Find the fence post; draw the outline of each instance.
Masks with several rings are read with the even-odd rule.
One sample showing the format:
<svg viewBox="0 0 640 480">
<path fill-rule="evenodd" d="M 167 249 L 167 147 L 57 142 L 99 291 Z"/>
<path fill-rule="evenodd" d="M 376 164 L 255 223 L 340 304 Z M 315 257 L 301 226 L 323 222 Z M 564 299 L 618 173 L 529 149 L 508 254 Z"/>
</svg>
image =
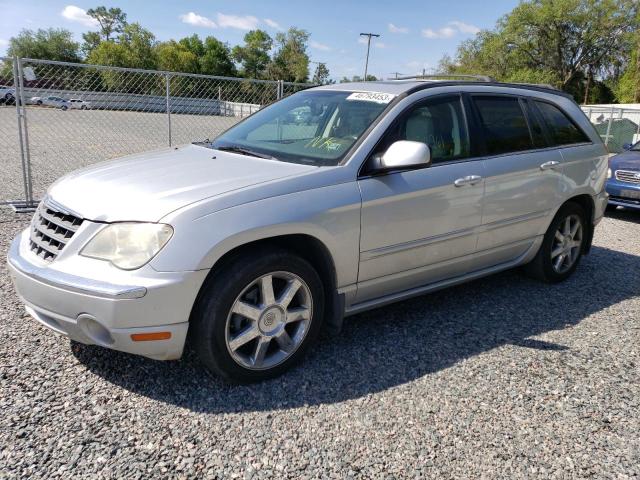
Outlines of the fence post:
<svg viewBox="0 0 640 480">
<path fill-rule="evenodd" d="M 28 196 L 28 183 L 26 169 L 26 160 L 24 148 L 21 105 L 20 97 L 19 93 L 20 93 L 17 64 L 18 60 L 17 57 L 13 57 L 12 62 L 12 66 L 14 81 L 15 95 L 16 117 L 18 124 L 18 136 L 20 147 L 20 152 L 21 160 L 25 202 L 27 202 Z"/>
<path fill-rule="evenodd" d="M 612 105 L 606 133 L 605 138 L 605 146 L 608 146 L 610 135 L 611 128 L 615 109 Z"/>
<path fill-rule="evenodd" d="M 165 74 L 166 99 L 167 122 L 168 126 L 168 143 L 170 148 L 172 145 L 172 126 L 171 121 L 170 98 L 170 78 L 169 74 Z"/>
<path fill-rule="evenodd" d="M 22 121 L 24 144 L 24 164 L 26 176 L 27 195 L 26 202 L 26 207 L 33 207 L 34 204 L 30 152 L 26 105 L 24 94 L 24 86 L 22 64 L 22 59 L 15 57 L 17 68 L 18 81 L 16 95 L 16 103 L 20 103 L 19 113 Z M 19 90 L 20 95 L 17 94 Z"/>
</svg>

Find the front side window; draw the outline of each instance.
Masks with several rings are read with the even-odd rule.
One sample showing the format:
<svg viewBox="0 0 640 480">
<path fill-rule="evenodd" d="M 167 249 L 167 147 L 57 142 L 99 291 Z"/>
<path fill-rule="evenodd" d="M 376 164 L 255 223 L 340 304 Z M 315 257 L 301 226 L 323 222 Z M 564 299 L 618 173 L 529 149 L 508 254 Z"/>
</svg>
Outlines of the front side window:
<svg viewBox="0 0 640 480">
<path fill-rule="evenodd" d="M 433 99 L 420 103 L 401 116 L 399 121 L 391 127 L 385 138 L 378 148 L 376 153 L 382 153 L 394 142 L 400 140 L 407 140 L 421 142 L 429 146 L 433 163 L 450 161 L 468 157 L 470 150 L 469 138 L 460 97 L 457 96 Z"/>
<path fill-rule="evenodd" d="M 494 155 L 531 149 L 532 141 L 525 115 L 517 98 L 509 97 L 502 97 L 480 96 L 473 100 L 479 115 L 479 119 L 483 130 L 487 154 Z"/>
<path fill-rule="evenodd" d="M 589 142 L 589 138 L 558 108 L 548 103 L 535 101 L 537 106 L 547 127 L 553 145 L 565 145 L 579 143 Z"/>
<path fill-rule="evenodd" d="M 309 91 L 299 93 L 264 108 L 218 137 L 209 145 L 213 148 L 249 152 L 270 157 L 284 161 L 322 166 L 330 166 L 339 164 L 349 150 L 381 113 L 392 99 L 393 95 L 370 95 L 339 91 Z"/>
</svg>

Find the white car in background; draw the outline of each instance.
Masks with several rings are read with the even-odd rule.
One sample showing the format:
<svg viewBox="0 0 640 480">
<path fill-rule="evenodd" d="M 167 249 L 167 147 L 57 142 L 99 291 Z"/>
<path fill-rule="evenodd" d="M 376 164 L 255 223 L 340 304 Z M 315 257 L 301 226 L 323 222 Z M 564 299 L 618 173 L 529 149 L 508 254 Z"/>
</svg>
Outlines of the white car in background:
<svg viewBox="0 0 640 480">
<path fill-rule="evenodd" d="M 71 103 L 70 101 L 57 96 L 48 96 L 44 97 L 31 97 L 30 103 L 37 105 L 44 106 L 49 106 L 57 108 L 64 110 L 71 108 Z"/>
<path fill-rule="evenodd" d="M 73 109 L 77 109 L 86 110 L 91 109 L 91 104 L 88 102 L 81 99 L 75 99 L 71 98 L 69 102 L 70 104 L 70 108 Z"/>
</svg>

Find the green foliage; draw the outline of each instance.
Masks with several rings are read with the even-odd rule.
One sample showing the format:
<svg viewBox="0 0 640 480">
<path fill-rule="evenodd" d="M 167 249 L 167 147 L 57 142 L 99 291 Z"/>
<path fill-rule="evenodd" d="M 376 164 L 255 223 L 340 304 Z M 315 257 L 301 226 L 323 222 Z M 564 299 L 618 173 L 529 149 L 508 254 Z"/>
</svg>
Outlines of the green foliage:
<svg viewBox="0 0 640 480">
<path fill-rule="evenodd" d="M 122 33 L 115 40 L 103 41 L 92 51 L 88 58 L 88 63 L 94 64 L 145 69 L 157 69 L 157 56 L 155 48 L 157 43 L 153 34 L 136 23 L 132 23 L 125 26 Z"/>
<path fill-rule="evenodd" d="M 363 81 L 362 77 L 358 76 L 359 75 L 355 75 L 350 79 L 345 76 L 340 80 L 340 83 L 361 82 Z M 367 74 L 367 80 L 365 81 L 377 81 L 378 79 L 377 77 L 371 74 Z"/>
<path fill-rule="evenodd" d="M 37 31 L 27 30 L 22 30 L 17 36 L 10 39 L 7 55 L 28 58 L 75 62 L 80 62 L 79 44 L 73 40 L 73 35 L 69 30 L 51 28 L 49 29 L 38 29 Z"/>
<path fill-rule="evenodd" d="M 272 38 L 264 30 L 250 30 L 244 37 L 245 46 L 235 46 L 232 51 L 233 58 L 242 65 L 242 72 L 244 76 L 255 78 L 263 78 L 265 71 L 270 60 L 269 53 L 273 44 Z"/>
<path fill-rule="evenodd" d="M 581 102 L 589 87 L 589 94 L 600 91 L 606 94 L 607 90 L 601 80 L 612 73 L 612 68 L 630 60 L 624 52 L 630 52 L 629 35 L 638 28 L 638 0 L 525 0 L 499 21 L 494 30 L 480 32 L 473 38 L 461 44 L 454 59 L 444 57 L 439 64 L 444 73 L 471 73 L 488 75 L 502 81 L 549 83 L 572 93 Z"/>
<path fill-rule="evenodd" d="M 160 43 L 156 46 L 157 66 L 159 70 L 192 73 L 199 73 L 199 68 L 198 57 L 185 46 L 173 40 Z"/>
<path fill-rule="evenodd" d="M 268 67 L 268 75 L 270 79 L 280 79 L 285 81 L 298 82 L 306 82 L 308 79 L 309 58 L 306 52 L 309 35 L 307 31 L 292 27 L 285 33 L 279 32 L 275 37 L 276 50 Z"/>
<path fill-rule="evenodd" d="M 200 68 L 200 73 L 211 75 L 224 76 L 236 76 L 237 72 L 231 57 L 231 53 L 228 45 L 211 36 L 207 36 L 204 42 L 204 54 L 199 58 Z"/>
</svg>

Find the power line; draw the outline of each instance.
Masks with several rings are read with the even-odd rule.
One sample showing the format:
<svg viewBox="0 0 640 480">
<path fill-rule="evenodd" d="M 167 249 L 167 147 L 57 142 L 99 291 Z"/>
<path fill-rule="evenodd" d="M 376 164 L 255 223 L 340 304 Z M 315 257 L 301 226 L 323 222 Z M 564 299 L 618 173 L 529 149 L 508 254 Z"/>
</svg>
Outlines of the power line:
<svg viewBox="0 0 640 480">
<path fill-rule="evenodd" d="M 366 36 L 367 38 L 367 52 L 365 65 L 364 76 L 364 81 L 367 81 L 368 65 L 369 56 L 371 39 L 373 37 L 380 37 L 380 34 L 368 33 L 360 33 L 360 36 Z"/>
</svg>

